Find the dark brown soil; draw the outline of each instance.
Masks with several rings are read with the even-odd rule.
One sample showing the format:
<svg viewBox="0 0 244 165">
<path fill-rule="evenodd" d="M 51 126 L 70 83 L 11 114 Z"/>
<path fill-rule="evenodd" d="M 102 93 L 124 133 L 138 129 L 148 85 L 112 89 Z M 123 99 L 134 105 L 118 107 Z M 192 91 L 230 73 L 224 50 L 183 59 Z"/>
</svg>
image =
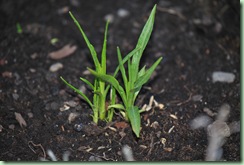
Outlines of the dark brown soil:
<svg viewBox="0 0 244 165">
<path fill-rule="evenodd" d="M 206 129 L 192 130 L 189 124 L 195 117 L 205 113 L 202 108 L 208 108 L 214 112 L 218 112 L 220 106 L 224 103 L 228 103 L 232 109 L 227 122 L 240 121 L 240 2 L 236 0 L 197 0 L 181 0 L 149 1 L 137 0 L 123 1 L 105 0 L 101 1 L 55 0 L 38 1 L 24 0 L 19 1 L 9 0 L 0 0 L 0 129 L 0 160 L 7 161 L 26 160 L 38 160 L 46 154 L 47 149 L 51 149 L 60 161 L 65 150 L 71 152 L 70 161 L 88 161 L 91 156 L 99 157 L 103 160 L 124 161 L 121 151 L 122 146 L 127 144 L 131 147 L 136 160 L 141 161 L 204 161 L 208 142 Z M 157 102 L 164 104 L 164 109 L 154 108 L 141 116 L 142 122 L 142 128 L 140 138 L 136 138 L 133 134 L 130 126 L 125 125 L 123 120 L 118 114 L 114 116 L 112 127 L 116 130 L 104 129 L 107 123 L 99 122 L 99 131 L 94 133 L 95 126 L 91 126 L 92 120 L 91 116 L 92 112 L 88 105 L 71 90 L 66 87 L 59 77 L 63 77 L 77 87 L 84 85 L 79 79 L 80 75 L 91 80 L 93 76 L 84 74 L 87 66 L 92 67 L 92 62 L 87 48 L 77 28 L 70 17 L 67 11 L 72 11 L 79 21 L 96 49 L 100 52 L 103 40 L 103 34 L 105 23 L 104 17 L 109 14 L 113 15 L 114 19 L 109 28 L 108 49 L 108 71 L 112 73 L 117 65 L 116 45 L 120 47 L 124 55 L 133 49 L 143 26 L 155 2 L 158 3 L 154 30 L 142 60 L 141 64 L 149 66 L 160 56 L 164 58 L 151 80 L 142 90 L 137 101 L 138 107 L 149 103 L 150 96 L 154 96 Z M 230 161 L 240 161 L 240 133 L 236 133 L 228 137 L 223 147 L 223 160 Z M 61 48 L 67 44 L 77 45 L 77 50 L 71 56 L 58 60 L 51 59 L 47 54 Z M 235 81 L 231 83 L 213 82 L 211 74 L 215 71 L 232 72 L 235 76 Z M 64 67 L 56 72 L 50 72 L 48 67 L 57 62 L 62 63 Z M 22 128 L 15 118 L 15 112 L 20 113 L 27 125 Z M 75 101 L 76 105 L 65 111 L 60 111 L 66 101 Z M 68 115 L 73 112 L 79 113 L 78 117 L 69 124 Z M 130 13 L 125 17 L 117 16 L 118 9 L 124 9 Z M 79 132 L 74 130 L 74 124 L 82 124 L 86 129 Z M 18 22 L 24 31 L 19 35 L 16 28 Z M 53 38 L 58 38 L 58 42 L 54 45 L 49 41 Z M 199 99 L 193 100 L 192 97 L 198 95 Z M 164 137 L 166 141 L 165 145 L 161 143 Z M 168 132 L 174 126 L 173 131 Z"/>
</svg>

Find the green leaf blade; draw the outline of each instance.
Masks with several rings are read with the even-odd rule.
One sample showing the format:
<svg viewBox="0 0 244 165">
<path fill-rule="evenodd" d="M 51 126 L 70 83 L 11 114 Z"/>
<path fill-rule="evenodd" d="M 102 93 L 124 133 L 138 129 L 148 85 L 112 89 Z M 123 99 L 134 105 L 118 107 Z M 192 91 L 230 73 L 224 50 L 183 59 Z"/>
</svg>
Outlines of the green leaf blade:
<svg viewBox="0 0 244 165">
<path fill-rule="evenodd" d="M 156 6 L 155 4 L 148 19 L 145 25 L 144 26 L 142 31 L 140 35 L 137 43 L 136 48 L 141 48 L 140 51 L 139 51 L 133 56 L 132 61 L 132 70 L 134 70 L 134 75 L 132 76 L 134 79 L 135 81 L 136 77 L 135 77 L 138 73 L 139 67 L 139 63 L 144 50 L 150 38 L 153 28 L 155 16 L 156 10 Z"/>
<path fill-rule="evenodd" d="M 112 108 L 125 110 L 125 107 L 121 104 L 112 104 L 114 105 L 110 105 L 109 104 L 108 109 L 111 109 Z"/>
<path fill-rule="evenodd" d="M 80 77 L 80 80 L 87 84 L 90 88 L 92 88 L 93 91 L 94 89 L 94 87 L 87 79 Z"/>
<path fill-rule="evenodd" d="M 70 11 L 69 13 L 70 15 L 76 25 L 80 31 L 87 45 L 87 46 L 89 49 L 93 59 L 96 69 L 100 69 L 101 67 L 99 61 L 97 57 L 97 53 L 96 53 L 95 49 L 88 39 L 85 33 L 81 27 L 79 23 L 72 13 Z"/>
<path fill-rule="evenodd" d="M 101 63 L 102 73 L 106 73 L 106 56 L 107 42 L 107 35 L 108 29 L 109 21 L 107 21 L 105 28 L 104 38 L 102 52 L 101 59 Z"/>
<path fill-rule="evenodd" d="M 140 77 L 139 77 L 135 83 L 135 89 L 139 88 L 143 85 L 149 80 L 151 75 L 152 75 L 153 72 L 161 61 L 162 59 L 162 57 L 160 57 L 145 73 Z"/>
<path fill-rule="evenodd" d="M 104 81 L 109 83 L 118 91 L 120 95 L 123 100 L 124 102 L 125 100 L 123 99 L 126 99 L 124 90 L 119 84 L 119 83 L 113 76 L 105 74 L 99 73 L 89 68 L 87 69 L 94 75 Z"/>
<path fill-rule="evenodd" d="M 137 48 L 133 50 L 123 58 L 122 62 L 123 64 L 127 61 L 136 53 L 141 49 L 139 48 Z M 113 75 L 114 75 L 114 78 L 116 76 L 119 70 L 119 66 L 117 66 L 117 67 Z"/>
<path fill-rule="evenodd" d="M 122 76 L 124 83 L 126 89 L 127 87 L 128 79 L 127 78 L 124 66 L 122 59 L 121 53 L 119 47 L 117 47 L 117 51 L 119 63 L 119 68 L 122 75 Z"/>
<path fill-rule="evenodd" d="M 141 122 L 139 110 L 139 108 L 135 106 L 131 106 L 133 107 L 130 107 L 127 109 L 128 117 L 132 127 L 132 129 L 136 136 L 139 137 L 140 132 Z"/>
<path fill-rule="evenodd" d="M 70 84 L 62 77 L 59 78 L 63 81 L 63 82 L 77 93 L 83 97 L 85 101 L 89 104 L 92 109 L 93 107 L 93 105 L 86 95 L 78 89 L 74 87 L 74 86 Z"/>
</svg>

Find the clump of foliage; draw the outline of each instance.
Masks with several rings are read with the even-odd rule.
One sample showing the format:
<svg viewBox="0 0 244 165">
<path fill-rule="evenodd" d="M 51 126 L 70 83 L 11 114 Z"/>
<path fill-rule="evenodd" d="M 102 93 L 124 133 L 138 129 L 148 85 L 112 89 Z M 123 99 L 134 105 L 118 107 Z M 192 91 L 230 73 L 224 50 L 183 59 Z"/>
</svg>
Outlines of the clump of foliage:
<svg viewBox="0 0 244 165">
<path fill-rule="evenodd" d="M 106 99 L 109 88 L 109 86 L 105 84 L 105 82 L 99 78 L 95 78 L 94 82 L 92 83 L 87 80 L 87 79 L 80 77 L 80 80 L 87 84 L 92 90 L 94 94 L 93 96 L 93 100 L 92 101 L 81 91 L 69 83 L 62 77 L 61 76 L 62 81 L 66 84 L 72 89 L 79 94 L 80 94 L 93 110 L 93 121 L 94 123 L 98 123 L 98 119 L 111 121 L 112 119 L 113 114 L 112 110 L 108 111 L 106 117 L 106 107 L 105 102 L 106 104 Z M 105 29 L 105 31 L 103 45 L 101 57 L 101 61 L 99 61 L 96 51 L 93 45 L 91 44 L 83 30 L 78 22 L 71 12 L 69 12 L 70 15 L 79 29 L 90 51 L 96 70 L 96 72 L 102 74 L 106 74 L 106 44 L 107 40 L 108 22 L 107 23 Z"/>
<path fill-rule="evenodd" d="M 123 59 L 119 47 L 117 47 L 117 51 L 118 61 L 119 64 L 113 75 L 106 74 L 106 40 L 108 24 L 106 25 L 105 34 L 101 58 L 101 62 L 99 62 L 96 52 L 94 48 L 90 43 L 82 29 L 77 21 L 70 12 L 71 16 L 80 30 L 84 38 L 92 56 L 95 66 L 95 70 L 88 68 L 89 71 L 95 76 L 95 80 L 93 85 L 87 80 L 83 78 L 80 79 L 93 89 L 94 96 L 93 97 L 93 104 L 86 95 L 70 84 L 61 77 L 62 80 L 71 88 L 81 95 L 88 103 L 92 107 L 94 115 L 93 116 L 93 120 L 96 124 L 98 116 L 103 120 L 107 114 L 109 121 L 113 120 L 112 119 L 114 108 L 119 109 L 124 118 L 130 122 L 132 127 L 133 132 L 139 137 L 141 124 L 140 114 L 144 111 L 139 109 L 135 104 L 136 99 L 143 85 L 148 82 L 153 72 L 162 60 L 162 56 L 148 69 L 146 69 L 146 66 L 139 68 L 140 60 L 152 33 L 154 22 L 156 10 L 156 5 L 155 5 L 139 37 L 136 47 L 127 55 Z M 106 96 L 110 88 L 111 92 L 110 99 L 110 104 L 106 111 L 105 106 Z M 116 78 L 117 74 L 120 71 L 123 81 L 123 85 L 120 84 Z M 122 103 L 116 103 L 115 101 L 116 93 L 121 97 Z"/>
</svg>

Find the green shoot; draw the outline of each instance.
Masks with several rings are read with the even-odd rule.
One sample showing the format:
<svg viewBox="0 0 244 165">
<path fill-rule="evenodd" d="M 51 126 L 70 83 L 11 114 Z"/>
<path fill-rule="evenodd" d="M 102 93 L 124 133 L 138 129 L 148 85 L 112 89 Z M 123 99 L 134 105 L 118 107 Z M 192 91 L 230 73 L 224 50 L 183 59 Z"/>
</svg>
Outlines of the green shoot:
<svg viewBox="0 0 244 165">
<path fill-rule="evenodd" d="M 51 44 L 54 45 L 60 40 L 57 38 L 52 38 L 50 41 Z"/>
<path fill-rule="evenodd" d="M 21 23 L 16 23 L 16 25 L 17 33 L 20 34 L 23 32 L 22 28 L 20 24 Z"/>
<path fill-rule="evenodd" d="M 113 116 L 113 111 L 110 109 L 107 113 L 106 111 L 106 107 L 105 102 L 106 104 L 106 99 L 109 88 L 109 86 L 106 86 L 105 81 L 104 81 L 99 78 L 95 78 L 94 83 L 92 83 L 87 80 L 83 78 L 79 79 L 84 82 L 87 85 L 93 90 L 93 99 L 92 101 L 83 93 L 78 89 L 72 85 L 67 82 L 64 78 L 60 77 L 61 79 L 65 84 L 76 92 L 83 97 L 83 98 L 89 105 L 92 108 L 93 112 L 93 122 L 98 123 L 98 119 L 104 120 L 111 121 Z M 104 38 L 101 56 L 101 61 L 98 59 L 96 51 L 93 46 L 88 39 L 85 33 L 76 19 L 70 11 L 69 13 L 70 15 L 73 20 L 80 31 L 90 51 L 95 67 L 96 72 L 100 74 L 106 74 L 106 49 L 107 37 L 108 25 L 108 21 L 105 28 Z M 115 99 L 111 98 L 114 104 Z M 112 96 L 115 97 L 115 95 Z"/>
<path fill-rule="evenodd" d="M 134 105 L 137 96 L 140 91 L 142 86 L 149 81 L 150 77 L 154 71 L 161 61 L 162 57 L 159 58 L 147 71 L 145 66 L 139 69 L 140 60 L 142 56 L 144 50 L 150 38 L 153 28 L 156 9 L 156 4 L 151 12 L 151 13 L 145 25 L 139 38 L 136 46 L 134 50 L 122 59 L 122 57 L 119 47 L 117 50 L 119 65 L 115 72 L 113 76 L 102 73 L 96 70 L 91 70 L 93 69 L 88 68 L 89 71 L 98 78 L 111 84 L 113 89 L 114 88 L 122 99 L 123 104 L 112 104 L 107 108 L 115 108 L 119 109 L 123 112 L 125 119 L 129 120 L 131 124 L 133 132 L 139 137 L 141 124 L 140 113 L 143 110 L 139 110 L 139 108 Z M 123 88 L 120 84 L 115 77 L 119 69 L 122 75 L 123 83 Z M 128 68 L 127 72 L 124 66 L 125 63 L 127 63 Z"/>
</svg>

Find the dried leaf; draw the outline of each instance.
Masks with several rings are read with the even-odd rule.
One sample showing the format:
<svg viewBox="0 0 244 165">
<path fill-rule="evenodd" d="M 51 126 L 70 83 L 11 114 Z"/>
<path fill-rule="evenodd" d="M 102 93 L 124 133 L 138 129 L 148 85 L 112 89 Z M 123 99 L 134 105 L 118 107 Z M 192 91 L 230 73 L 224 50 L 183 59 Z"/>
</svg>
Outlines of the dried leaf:
<svg viewBox="0 0 244 165">
<path fill-rule="evenodd" d="M 27 125 L 26 121 L 25 121 L 20 113 L 15 112 L 14 115 L 15 113 L 15 117 L 16 119 L 19 123 L 22 128 L 24 127 L 22 126 L 26 127 Z"/>
<path fill-rule="evenodd" d="M 122 128 L 123 129 L 128 127 L 128 123 L 124 122 L 118 122 L 113 125 L 118 129 Z"/>
<path fill-rule="evenodd" d="M 48 56 L 52 59 L 56 60 L 61 59 L 70 55 L 76 51 L 77 47 L 76 45 L 70 46 L 72 45 L 68 44 L 66 45 L 62 48 L 56 51 L 54 51 L 50 53 L 49 54 Z"/>
</svg>

